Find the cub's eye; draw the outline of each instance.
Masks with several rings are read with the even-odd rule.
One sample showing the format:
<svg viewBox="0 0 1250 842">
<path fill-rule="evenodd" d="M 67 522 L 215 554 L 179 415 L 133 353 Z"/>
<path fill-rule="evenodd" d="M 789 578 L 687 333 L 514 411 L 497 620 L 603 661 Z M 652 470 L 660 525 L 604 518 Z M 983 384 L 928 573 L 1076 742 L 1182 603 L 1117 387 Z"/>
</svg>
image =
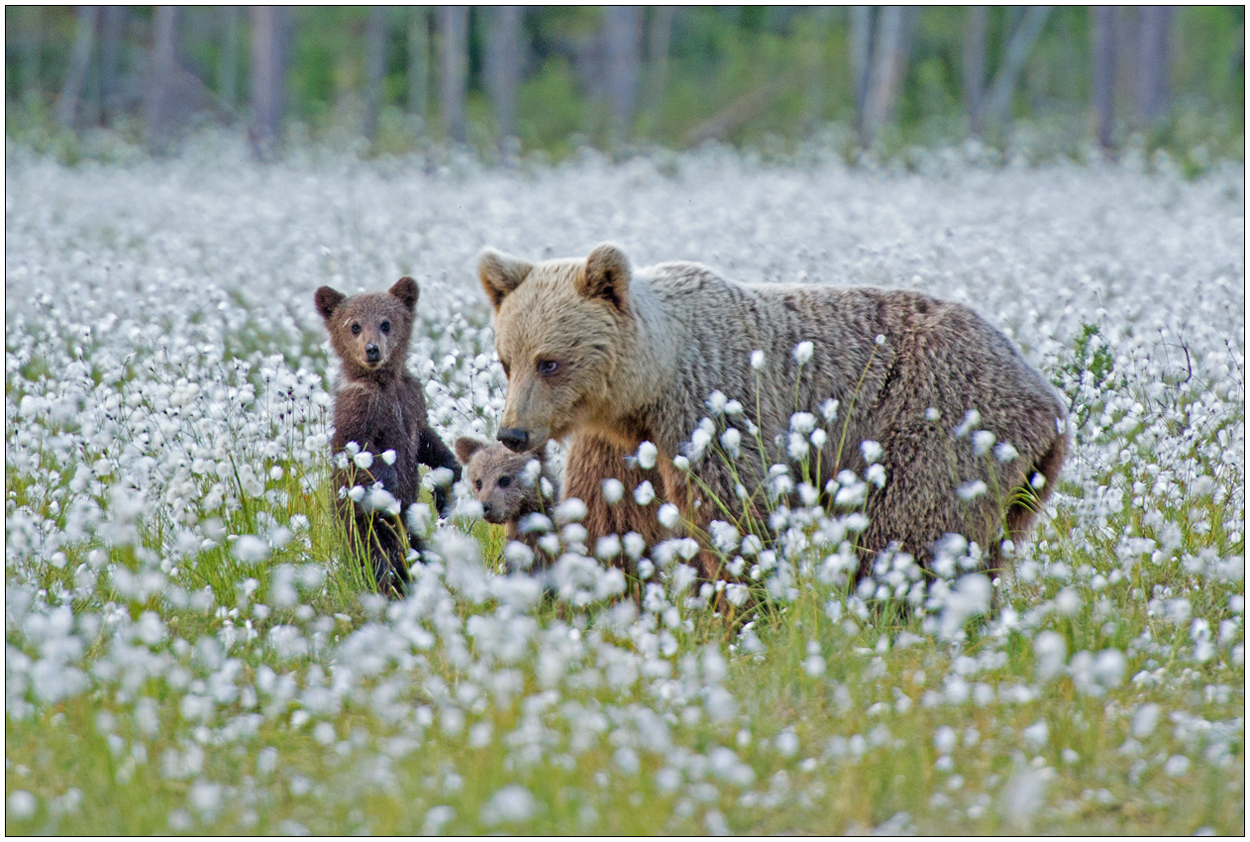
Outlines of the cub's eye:
<svg viewBox="0 0 1250 842">
<path fill-rule="evenodd" d="M 501 361 L 501 365 L 504 371 L 506 378 L 510 378 L 510 367 L 508 363 Z"/>
<path fill-rule="evenodd" d="M 352 335 L 358 335 L 361 331 L 361 327 L 359 323 L 353 323 L 351 329 Z"/>
<path fill-rule="evenodd" d="M 559 366 L 558 361 L 548 359 L 546 360 L 540 360 L 537 364 L 537 370 L 539 374 L 546 376 L 552 375 L 558 370 Z"/>
<path fill-rule="evenodd" d="M 383 320 L 380 325 L 380 328 L 383 333 L 389 333 L 391 328 L 390 320 Z"/>
<path fill-rule="evenodd" d="M 511 480 L 510 476 L 505 475 L 499 478 L 497 485 L 501 488 L 506 488 L 510 486 Z"/>
<path fill-rule="evenodd" d="M 475 481 L 475 484 L 476 490 L 480 491 L 482 488 L 482 482 L 480 479 Z"/>
</svg>

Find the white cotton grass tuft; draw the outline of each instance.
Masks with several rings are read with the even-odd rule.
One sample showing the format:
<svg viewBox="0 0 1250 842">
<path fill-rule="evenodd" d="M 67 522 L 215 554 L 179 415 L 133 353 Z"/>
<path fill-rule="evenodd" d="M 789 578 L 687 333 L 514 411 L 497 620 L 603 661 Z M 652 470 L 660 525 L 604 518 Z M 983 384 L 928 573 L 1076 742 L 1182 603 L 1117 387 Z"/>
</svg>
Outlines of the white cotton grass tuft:
<svg viewBox="0 0 1250 842">
<path fill-rule="evenodd" d="M 645 470 L 649 470 L 655 467 L 658 451 L 655 445 L 649 441 L 645 441 L 638 447 L 637 456 L 638 465 Z"/>
<path fill-rule="evenodd" d="M 615 478 L 606 478 L 601 483 L 601 490 L 604 500 L 609 504 L 613 504 L 621 500 L 624 496 L 625 488 L 622 482 Z"/>
<path fill-rule="evenodd" d="M 794 359 L 800 366 L 804 365 L 811 360 L 814 352 L 814 344 L 810 341 L 803 341 L 794 346 L 792 353 Z"/>
</svg>

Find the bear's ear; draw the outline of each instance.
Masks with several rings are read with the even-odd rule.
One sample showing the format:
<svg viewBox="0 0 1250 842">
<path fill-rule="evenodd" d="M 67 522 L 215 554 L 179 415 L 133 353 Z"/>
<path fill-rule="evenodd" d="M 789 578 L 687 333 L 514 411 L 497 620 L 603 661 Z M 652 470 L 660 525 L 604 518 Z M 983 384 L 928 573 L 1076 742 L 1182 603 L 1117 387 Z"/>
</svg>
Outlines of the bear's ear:
<svg viewBox="0 0 1250 842">
<path fill-rule="evenodd" d="M 461 437 L 456 440 L 454 447 L 458 461 L 463 465 L 467 466 L 473 455 L 483 448 L 488 446 L 487 443 L 475 438 L 469 437 Z"/>
<path fill-rule="evenodd" d="M 315 291 L 315 302 L 318 312 L 324 320 L 328 322 L 335 311 L 346 299 L 345 295 L 328 286 L 322 286 Z"/>
<path fill-rule="evenodd" d="M 529 262 L 503 253 L 487 247 L 480 254 L 478 260 L 478 273 L 487 295 L 495 310 L 499 309 L 504 298 L 523 282 L 534 267 Z"/>
<path fill-rule="evenodd" d="M 628 258 L 620 248 L 610 243 L 604 243 L 595 247 L 589 255 L 583 276 L 579 280 L 579 290 L 585 297 L 606 299 L 623 313 L 627 308 L 627 293 L 631 275 Z"/>
<path fill-rule="evenodd" d="M 410 310 L 414 310 L 416 304 L 419 296 L 419 288 L 416 281 L 412 277 L 405 276 L 400 279 L 389 289 L 389 294 L 399 300 Z"/>
</svg>

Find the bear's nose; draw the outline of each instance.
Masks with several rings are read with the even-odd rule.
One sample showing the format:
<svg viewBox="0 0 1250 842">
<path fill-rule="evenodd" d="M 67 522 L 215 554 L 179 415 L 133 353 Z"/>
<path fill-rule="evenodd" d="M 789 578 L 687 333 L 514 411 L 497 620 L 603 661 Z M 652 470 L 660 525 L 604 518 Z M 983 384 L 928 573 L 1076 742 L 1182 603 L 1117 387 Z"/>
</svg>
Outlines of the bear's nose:
<svg viewBox="0 0 1250 842">
<path fill-rule="evenodd" d="M 497 439 L 511 450 L 515 452 L 520 452 L 525 450 L 528 439 L 528 432 L 520 428 L 501 428 L 497 434 Z"/>
<path fill-rule="evenodd" d="M 377 362 L 380 358 L 380 350 L 378 345 L 374 343 L 368 343 L 365 348 L 367 361 L 372 362 Z"/>
<path fill-rule="evenodd" d="M 486 502 L 481 503 L 483 511 L 483 515 L 489 515 L 492 509 L 491 503 Z"/>
</svg>

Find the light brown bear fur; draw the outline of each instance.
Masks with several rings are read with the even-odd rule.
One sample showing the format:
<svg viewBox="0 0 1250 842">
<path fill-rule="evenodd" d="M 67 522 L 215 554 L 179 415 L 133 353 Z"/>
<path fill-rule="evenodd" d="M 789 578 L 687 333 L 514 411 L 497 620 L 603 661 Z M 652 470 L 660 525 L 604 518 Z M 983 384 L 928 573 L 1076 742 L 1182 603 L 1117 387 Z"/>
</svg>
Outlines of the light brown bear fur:
<svg viewBox="0 0 1250 842">
<path fill-rule="evenodd" d="M 633 271 L 621 249 L 603 243 L 586 258 L 533 263 L 488 249 L 479 256 L 479 276 L 494 307 L 497 351 L 510 381 L 499 436 L 524 431 L 528 449 L 554 438 L 570 440 L 564 494 L 585 501 L 589 536 L 635 530 L 652 542 L 662 537 L 651 507 L 636 507 L 631 492 L 641 478 L 651 478 L 660 496 L 678 506 L 693 535 L 704 534 L 713 518 L 739 522 L 764 514 L 761 481 L 771 464 L 787 461 L 783 444 L 793 411 L 814 413 L 829 397 L 839 401 L 839 413 L 820 456 L 819 486 L 845 468 L 866 475 L 860 442 L 874 439 L 884 450 L 885 486 L 871 488 L 864 508 L 871 525 L 858 537 L 862 575 L 892 541 L 925 563 L 935 542 L 947 533 L 960 533 L 987 549 L 986 567 L 997 567 L 1003 537 L 1021 538 L 1057 478 L 1065 450 L 1065 409 L 1052 388 L 1003 335 L 967 307 L 909 291 L 812 285 L 736 284 L 695 263 L 666 263 Z M 714 389 L 740 401 L 762 430 L 758 440 L 743 430 L 741 454 L 734 462 L 714 442 L 686 473 L 672 464 L 707 411 L 705 400 Z M 992 454 L 975 456 L 970 440 L 952 434 L 970 409 L 979 410 L 982 428 L 1015 447 L 1019 456 L 1001 463 Z M 660 451 L 655 471 L 644 471 L 625 462 L 647 440 Z M 601 479 L 622 478 L 628 493 L 615 507 L 603 500 Z M 980 478 L 990 491 L 966 503 L 955 492 L 962 484 Z M 803 341 L 813 342 L 813 356 L 800 368 L 792 350 Z M 719 575 L 713 553 L 703 552 L 700 565 L 708 578 Z M 748 360 L 757 348 L 766 355 L 763 370 L 754 370 Z M 747 508 L 734 491 L 740 480 L 753 496 Z M 1046 480 L 1035 494 L 1027 489 L 1035 473 Z"/>
<path fill-rule="evenodd" d="M 532 452 L 515 453 L 500 443 L 493 444 L 471 437 L 461 437 L 453 444 L 457 457 L 464 468 L 464 477 L 473 495 L 483 506 L 483 519 L 492 524 L 501 524 L 507 526 L 507 541 L 520 541 L 534 552 L 533 571 L 549 567 L 552 558 L 539 544 L 543 532 L 522 530 L 523 521 L 527 516 L 538 514 L 551 518 L 555 498 L 559 495 L 559 483 L 550 468 L 544 447 Z M 549 485 L 549 496 L 544 490 L 542 481 L 545 477 Z M 538 462 L 538 472 L 529 467 L 534 460 Z"/>
</svg>

